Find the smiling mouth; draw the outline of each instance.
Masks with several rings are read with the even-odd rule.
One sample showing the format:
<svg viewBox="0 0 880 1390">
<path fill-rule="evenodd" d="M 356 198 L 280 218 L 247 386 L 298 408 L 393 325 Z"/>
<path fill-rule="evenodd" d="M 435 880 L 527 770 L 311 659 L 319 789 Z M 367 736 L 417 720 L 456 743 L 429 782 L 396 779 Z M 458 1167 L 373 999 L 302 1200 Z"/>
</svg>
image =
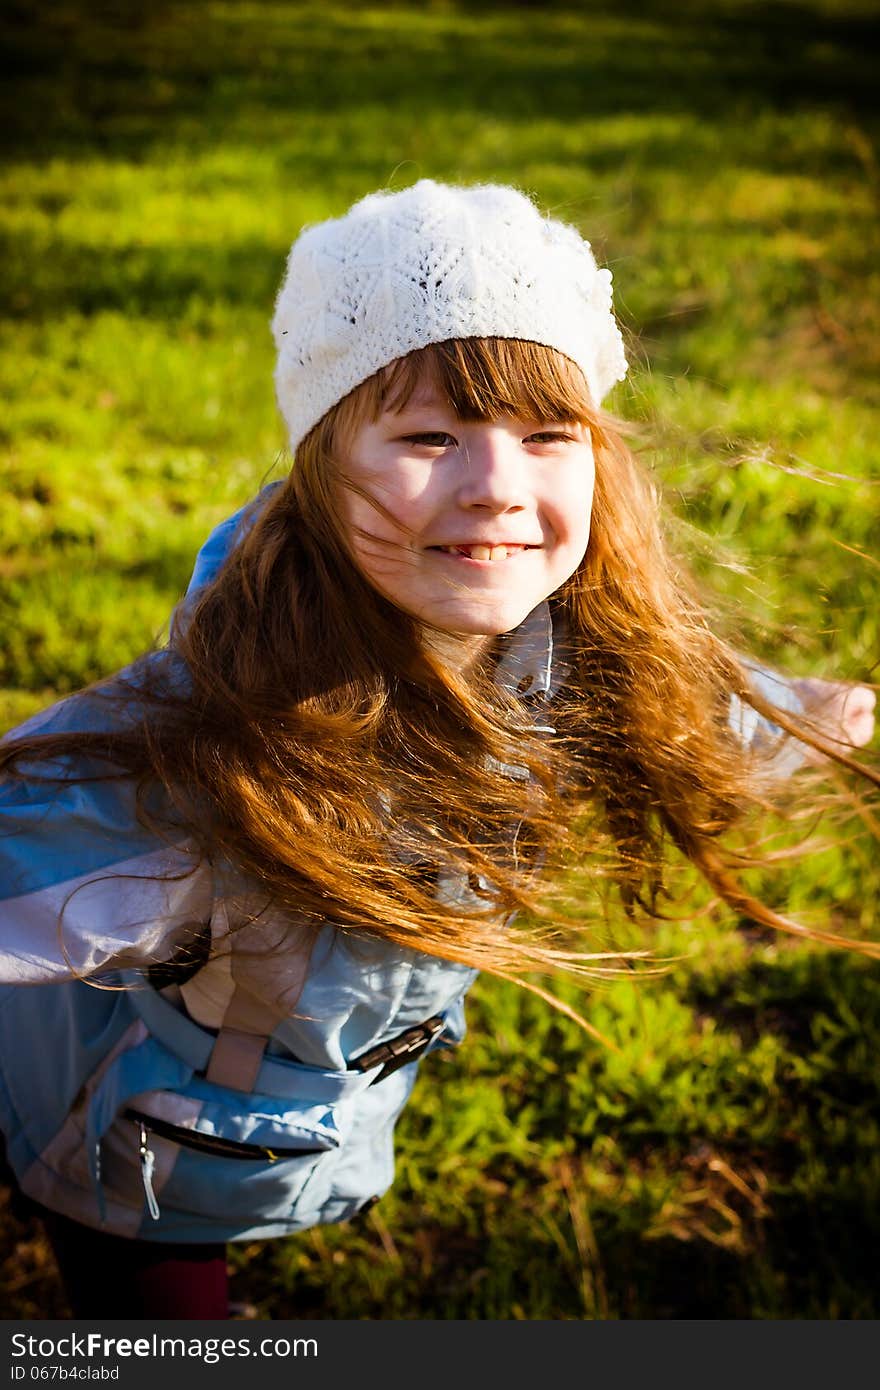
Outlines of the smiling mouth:
<svg viewBox="0 0 880 1390">
<path fill-rule="evenodd" d="M 502 561 L 536 547 L 523 544 L 503 544 L 491 546 L 482 544 L 459 546 L 433 546 L 428 548 L 436 552 L 480 562 L 493 562 Z"/>
</svg>

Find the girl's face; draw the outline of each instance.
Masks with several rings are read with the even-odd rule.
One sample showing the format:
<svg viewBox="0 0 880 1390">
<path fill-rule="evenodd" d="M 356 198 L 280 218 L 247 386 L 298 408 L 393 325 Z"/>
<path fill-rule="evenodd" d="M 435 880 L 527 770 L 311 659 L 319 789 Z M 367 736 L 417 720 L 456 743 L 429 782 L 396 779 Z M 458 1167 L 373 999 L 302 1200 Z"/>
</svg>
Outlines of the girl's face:
<svg viewBox="0 0 880 1390">
<path fill-rule="evenodd" d="M 356 428 L 349 445 L 342 500 L 350 541 L 360 568 L 375 588 L 400 608 L 431 627 L 462 638 L 487 639 L 512 630 L 574 572 L 587 550 L 594 480 L 593 452 L 587 426 L 501 416 L 490 421 L 462 421 L 437 390 L 426 383 L 399 412 L 388 411 Z"/>
</svg>

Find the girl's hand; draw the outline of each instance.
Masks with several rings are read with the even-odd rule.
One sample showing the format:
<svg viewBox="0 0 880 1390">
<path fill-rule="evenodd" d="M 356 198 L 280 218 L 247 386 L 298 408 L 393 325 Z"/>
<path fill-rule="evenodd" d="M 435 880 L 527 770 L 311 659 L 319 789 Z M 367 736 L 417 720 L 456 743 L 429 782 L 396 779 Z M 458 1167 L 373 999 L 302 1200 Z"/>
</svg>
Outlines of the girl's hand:
<svg viewBox="0 0 880 1390">
<path fill-rule="evenodd" d="M 874 735 L 876 697 L 873 690 L 865 686 L 843 682 L 826 681 L 816 678 L 802 678 L 793 682 L 797 694 L 802 703 L 804 714 L 815 724 L 817 731 L 832 743 L 840 746 L 840 751 L 845 753 L 868 744 Z M 806 761 L 813 765 L 821 765 L 829 761 L 825 754 L 805 746 L 804 753 Z"/>
</svg>

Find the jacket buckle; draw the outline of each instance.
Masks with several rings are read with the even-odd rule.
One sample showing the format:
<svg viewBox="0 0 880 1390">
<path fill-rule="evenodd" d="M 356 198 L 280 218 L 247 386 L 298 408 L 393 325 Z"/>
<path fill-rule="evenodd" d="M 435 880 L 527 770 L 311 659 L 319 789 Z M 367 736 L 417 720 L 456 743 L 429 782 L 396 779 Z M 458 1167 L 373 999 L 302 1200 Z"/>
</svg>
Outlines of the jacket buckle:
<svg viewBox="0 0 880 1390">
<path fill-rule="evenodd" d="M 370 1084 L 376 1084 L 404 1065 L 419 1058 L 444 1028 L 446 1022 L 442 1016 L 435 1015 L 423 1023 L 409 1028 L 393 1039 L 368 1050 L 349 1062 L 349 1069 L 365 1072 L 382 1063 L 382 1069 Z"/>
</svg>

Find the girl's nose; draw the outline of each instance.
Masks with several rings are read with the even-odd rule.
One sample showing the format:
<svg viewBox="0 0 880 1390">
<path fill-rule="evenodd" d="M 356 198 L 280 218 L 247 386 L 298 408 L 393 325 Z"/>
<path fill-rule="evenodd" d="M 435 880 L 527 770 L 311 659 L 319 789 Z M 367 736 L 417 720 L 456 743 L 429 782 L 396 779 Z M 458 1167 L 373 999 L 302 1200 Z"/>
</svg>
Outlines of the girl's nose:
<svg viewBox="0 0 880 1390">
<path fill-rule="evenodd" d="M 486 426 L 468 440 L 462 464 L 458 493 L 459 505 L 468 508 L 483 508 L 496 512 L 521 509 L 525 504 L 525 471 L 520 442 L 502 429 Z"/>
</svg>

